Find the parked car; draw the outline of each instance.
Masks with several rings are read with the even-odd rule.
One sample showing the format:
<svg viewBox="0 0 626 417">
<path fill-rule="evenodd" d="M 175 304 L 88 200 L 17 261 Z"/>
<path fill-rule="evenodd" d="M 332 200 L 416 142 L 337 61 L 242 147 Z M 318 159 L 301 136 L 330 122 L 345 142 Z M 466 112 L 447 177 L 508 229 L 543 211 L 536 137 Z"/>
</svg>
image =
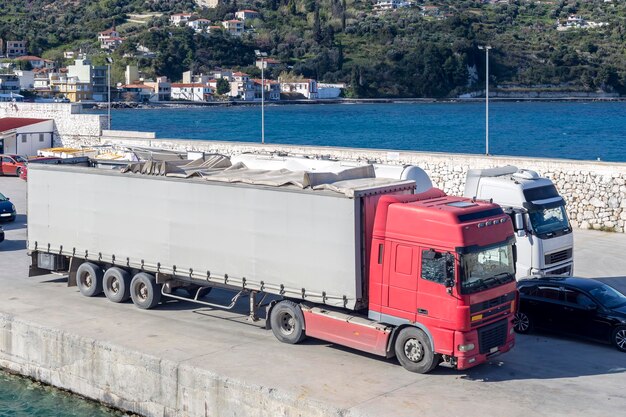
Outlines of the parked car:
<svg viewBox="0 0 626 417">
<path fill-rule="evenodd" d="M 0 175 L 14 175 L 19 177 L 27 162 L 27 159 L 23 156 L 11 154 L 0 154 Z"/>
<path fill-rule="evenodd" d="M 0 221 L 14 221 L 16 218 L 16 210 L 14 205 L 8 200 L 10 199 L 6 197 L 0 192 Z"/>
<path fill-rule="evenodd" d="M 572 277 L 545 277 L 522 280 L 518 282 L 520 297 L 519 307 L 514 320 L 514 328 L 519 333 L 527 333 L 535 328 L 584 338 L 614 345 L 621 351 L 626 352 L 626 296 L 612 287 L 598 280 L 592 279 Z"/>
</svg>

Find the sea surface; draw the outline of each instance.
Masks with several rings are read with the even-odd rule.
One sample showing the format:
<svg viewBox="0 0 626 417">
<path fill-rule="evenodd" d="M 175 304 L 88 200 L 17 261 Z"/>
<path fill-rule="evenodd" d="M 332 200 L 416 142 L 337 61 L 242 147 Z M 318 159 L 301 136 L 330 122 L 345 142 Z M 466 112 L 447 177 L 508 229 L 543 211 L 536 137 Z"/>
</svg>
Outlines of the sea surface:
<svg viewBox="0 0 626 417">
<path fill-rule="evenodd" d="M 449 103 L 314 104 L 310 105 L 265 105 L 265 143 L 293 144 L 482 154 L 486 152 L 485 124 L 485 104 L 478 102 Z M 489 108 L 489 154 L 502 155 L 612 161 L 626 162 L 626 102 L 491 102 Z M 261 106 L 206 107 L 112 110 L 112 128 L 118 130 L 135 130 L 156 132 L 158 138 L 261 142 Z"/>
<path fill-rule="evenodd" d="M 0 371 L 0 417 L 120 417 L 126 414 L 109 409 L 98 404 L 59 390 L 39 384 L 30 380 Z"/>
</svg>

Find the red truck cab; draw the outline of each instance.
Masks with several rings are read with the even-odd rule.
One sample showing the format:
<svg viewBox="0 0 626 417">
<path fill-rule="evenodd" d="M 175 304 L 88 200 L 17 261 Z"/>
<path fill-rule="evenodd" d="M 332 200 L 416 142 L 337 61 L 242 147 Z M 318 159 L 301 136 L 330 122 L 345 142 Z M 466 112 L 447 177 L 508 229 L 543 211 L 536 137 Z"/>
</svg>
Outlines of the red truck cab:
<svg viewBox="0 0 626 417">
<path fill-rule="evenodd" d="M 418 351 L 429 348 L 433 350 L 434 361 L 446 360 L 458 369 L 465 369 L 486 361 L 490 356 L 508 351 L 515 345 L 512 321 L 517 297 L 514 261 L 514 232 L 509 218 L 499 206 L 483 201 L 473 201 L 466 198 L 447 196 L 442 192 L 433 198 L 432 189 L 429 195 L 382 196 L 378 204 L 373 233 L 369 277 L 369 318 L 396 326 L 396 337 L 402 337 L 402 328 L 416 328 L 425 333 L 431 346 L 419 346 L 425 342 L 409 337 L 400 346 L 396 343 L 396 356 L 405 367 L 418 366 Z"/>
<path fill-rule="evenodd" d="M 0 175 L 13 175 L 19 177 L 25 166 L 26 166 L 27 160 L 25 157 L 19 155 L 9 154 L 0 154 Z"/>
</svg>

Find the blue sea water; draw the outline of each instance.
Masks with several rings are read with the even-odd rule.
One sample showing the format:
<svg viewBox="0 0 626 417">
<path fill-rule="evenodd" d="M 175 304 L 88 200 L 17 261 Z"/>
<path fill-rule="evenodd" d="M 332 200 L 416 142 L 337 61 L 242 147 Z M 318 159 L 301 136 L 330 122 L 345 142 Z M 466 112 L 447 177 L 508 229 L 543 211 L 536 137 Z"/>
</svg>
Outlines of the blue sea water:
<svg viewBox="0 0 626 417">
<path fill-rule="evenodd" d="M 485 104 L 478 102 L 461 103 L 409 103 L 301 105 L 265 105 L 265 139 L 267 143 L 312 145 L 481 154 L 485 152 Z M 583 160 L 626 161 L 626 102 L 492 102 L 489 107 L 489 154 L 496 155 L 562 158 Z M 256 142 L 261 142 L 261 106 L 249 106 L 217 107 L 205 107 L 128 110 L 112 110 L 112 129 L 153 131 L 161 138 Z"/>
<path fill-rule="evenodd" d="M 126 414 L 109 409 L 96 403 L 85 400 L 71 394 L 53 388 L 47 387 L 32 381 L 0 371 L 0 417 L 122 417 Z"/>
</svg>

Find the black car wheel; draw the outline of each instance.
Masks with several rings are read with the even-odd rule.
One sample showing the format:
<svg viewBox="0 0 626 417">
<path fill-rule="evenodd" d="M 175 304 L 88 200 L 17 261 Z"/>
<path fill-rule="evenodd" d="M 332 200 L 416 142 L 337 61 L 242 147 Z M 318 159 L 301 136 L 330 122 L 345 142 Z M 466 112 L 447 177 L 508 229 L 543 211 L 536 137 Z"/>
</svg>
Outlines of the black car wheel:
<svg viewBox="0 0 626 417">
<path fill-rule="evenodd" d="M 532 324 L 531 320 L 528 315 L 520 311 L 515 314 L 513 322 L 514 330 L 518 333 L 522 334 L 526 334 L 530 332 L 532 328 Z"/>
<path fill-rule="evenodd" d="M 618 327 L 614 330 L 612 339 L 613 343 L 620 351 L 625 352 L 626 352 L 626 326 L 621 326 L 619 327 Z"/>
</svg>

